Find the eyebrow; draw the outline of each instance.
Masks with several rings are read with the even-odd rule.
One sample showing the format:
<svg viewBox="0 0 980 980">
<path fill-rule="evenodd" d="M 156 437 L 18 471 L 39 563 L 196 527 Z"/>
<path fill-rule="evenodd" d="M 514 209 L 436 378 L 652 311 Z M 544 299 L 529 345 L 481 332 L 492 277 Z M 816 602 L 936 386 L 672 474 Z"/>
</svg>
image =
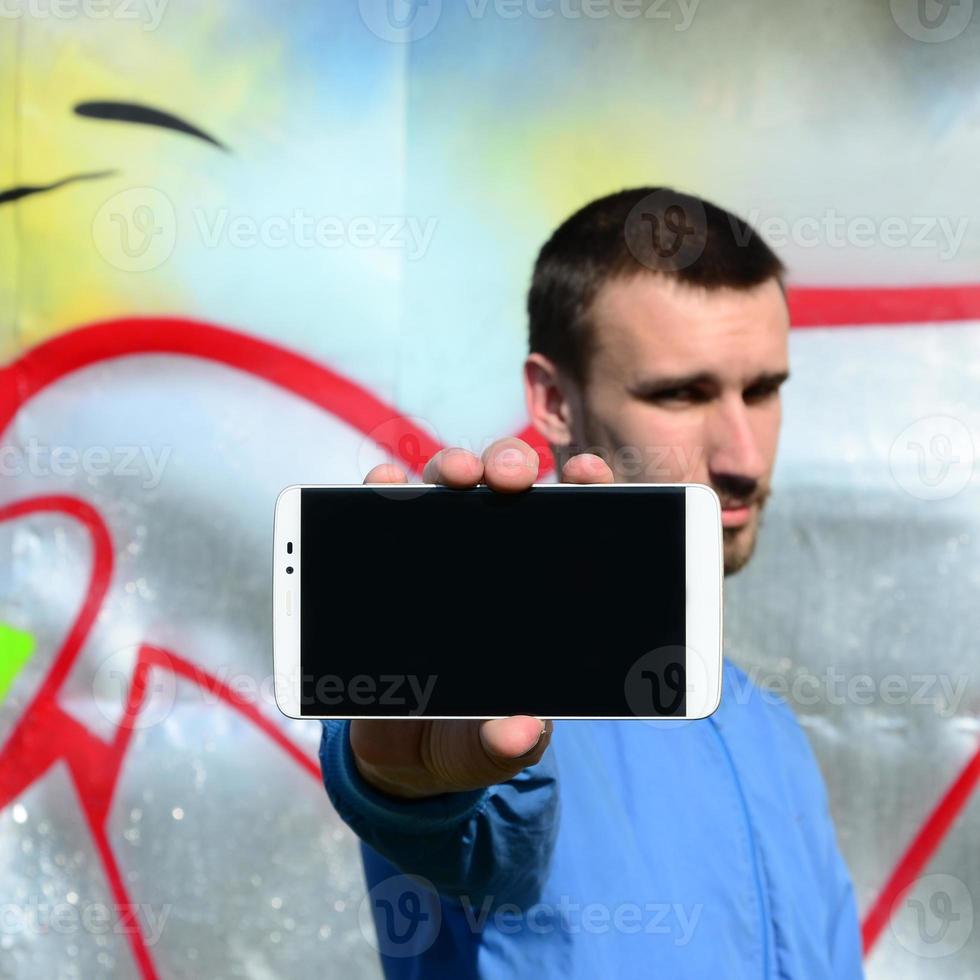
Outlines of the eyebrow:
<svg viewBox="0 0 980 980">
<path fill-rule="evenodd" d="M 225 152 L 230 152 L 227 146 L 200 128 L 175 115 L 152 107 L 129 102 L 111 101 L 85 101 L 74 106 L 74 111 L 77 115 L 88 118 L 147 125 L 168 129 L 198 138 Z"/>
<path fill-rule="evenodd" d="M 710 372 L 698 372 L 686 375 L 643 380 L 629 387 L 630 393 L 636 397 L 651 398 L 670 390 L 700 385 L 708 385 L 719 386 L 719 378 Z M 791 374 L 788 370 L 779 372 L 764 372 L 754 377 L 747 387 L 751 388 L 761 385 L 777 387 L 787 380 Z"/>
</svg>

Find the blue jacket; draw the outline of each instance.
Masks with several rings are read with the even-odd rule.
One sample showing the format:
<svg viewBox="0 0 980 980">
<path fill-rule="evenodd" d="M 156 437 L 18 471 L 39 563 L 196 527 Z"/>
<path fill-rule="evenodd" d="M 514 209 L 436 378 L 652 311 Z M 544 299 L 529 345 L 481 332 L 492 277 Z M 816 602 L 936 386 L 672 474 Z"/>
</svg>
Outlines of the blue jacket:
<svg viewBox="0 0 980 980">
<path fill-rule="evenodd" d="M 325 721 L 320 757 L 327 791 L 338 812 L 361 839 L 370 906 L 386 976 L 398 980 L 410 978 L 609 978 L 845 980 L 862 977 L 860 937 L 851 880 L 839 853 L 822 780 L 805 736 L 789 709 L 726 662 L 721 707 L 703 721 L 558 721 L 543 760 L 504 784 L 483 790 L 413 801 L 398 801 L 375 791 L 357 774 L 349 746 L 349 722 Z"/>
</svg>

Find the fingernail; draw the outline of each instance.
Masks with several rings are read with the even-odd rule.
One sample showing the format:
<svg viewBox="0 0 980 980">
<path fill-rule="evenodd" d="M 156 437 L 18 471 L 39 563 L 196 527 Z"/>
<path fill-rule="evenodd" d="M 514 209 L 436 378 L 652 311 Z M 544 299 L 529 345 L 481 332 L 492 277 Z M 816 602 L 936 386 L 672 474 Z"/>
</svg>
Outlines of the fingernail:
<svg viewBox="0 0 980 980">
<path fill-rule="evenodd" d="M 547 723 L 543 721 L 541 730 L 534 744 L 531 748 L 532 750 L 537 747 L 547 731 Z"/>
<path fill-rule="evenodd" d="M 502 451 L 497 458 L 498 463 L 508 468 L 514 468 L 519 466 L 525 464 L 524 455 L 520 450 L 512 448 Z"/>
</svg>

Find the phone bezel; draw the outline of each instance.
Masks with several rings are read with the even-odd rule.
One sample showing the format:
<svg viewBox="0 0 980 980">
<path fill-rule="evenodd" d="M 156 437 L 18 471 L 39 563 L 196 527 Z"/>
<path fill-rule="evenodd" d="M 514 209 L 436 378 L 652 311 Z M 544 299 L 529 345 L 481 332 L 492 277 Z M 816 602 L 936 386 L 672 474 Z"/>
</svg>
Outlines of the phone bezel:
<svg viewBox="0 0 980 980">
<path fill-rule="evenodd" d="M 723 542 L 720 501 L 715 492 L 706 484 L 660 483 L 579 484 L 574 483 L 535 483 L 530 489 L 541 487 L 575 490 L 600 487 L 604 490 L 617 487 L 685 488 L 686 558 L 686 628 L 688 655 L 686 714 L 669 720 L 692 720 L 710 716 L 720 704 L 723 654 Z M 309 720 L 343 718 L 367 718 L 382 720 L 382 716 L 300 714 L 300 646 L 302 550 L 300 518 L 302 489 L 362 488 L 366 493 L 399 488 L 416 495 L 439 485 L 414 484 L 294 484 L 283 489 L 276 500 L 274 529 L 273 598 L 274 688 L 278 710 L 291 719 Z M 621 716 L 553 716 L 555 720 L 573 719 L 594 720 L 655 720 L 662 716 L 625 715 Z M 468 718 L 472 716 L 409 716 L 428 720 Z M 692 652 L 704 670 L 690 670 Z M 293 552 L 287 555 L 286 544 L 293 541 Z M 289 565 L 295 570 L 290 575 L 285 571 Z"/>
</svg>

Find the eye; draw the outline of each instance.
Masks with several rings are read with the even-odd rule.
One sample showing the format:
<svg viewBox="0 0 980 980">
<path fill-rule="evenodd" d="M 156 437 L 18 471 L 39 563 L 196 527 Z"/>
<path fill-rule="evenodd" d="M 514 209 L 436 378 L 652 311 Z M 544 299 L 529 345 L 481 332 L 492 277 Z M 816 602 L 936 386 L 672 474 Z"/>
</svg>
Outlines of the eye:
<svg viewBox="0 0 980 980">
<path fill-rule="evenodd" d="M 776 395 L 779 391 L 780 383 L 765 383 L 753 386 L 745 390 L 743 395 L 745 402 L 757 402 L 764 401 Z"/>
<path fill-rule="evenodd" d="M 704 390 L 693 386 L 685 386 L 666 390 L 659 392 L 654 395 L 652 400 L 656 402 L 698 402 L 705 401 L 708 396 Z"/>
</svg>

